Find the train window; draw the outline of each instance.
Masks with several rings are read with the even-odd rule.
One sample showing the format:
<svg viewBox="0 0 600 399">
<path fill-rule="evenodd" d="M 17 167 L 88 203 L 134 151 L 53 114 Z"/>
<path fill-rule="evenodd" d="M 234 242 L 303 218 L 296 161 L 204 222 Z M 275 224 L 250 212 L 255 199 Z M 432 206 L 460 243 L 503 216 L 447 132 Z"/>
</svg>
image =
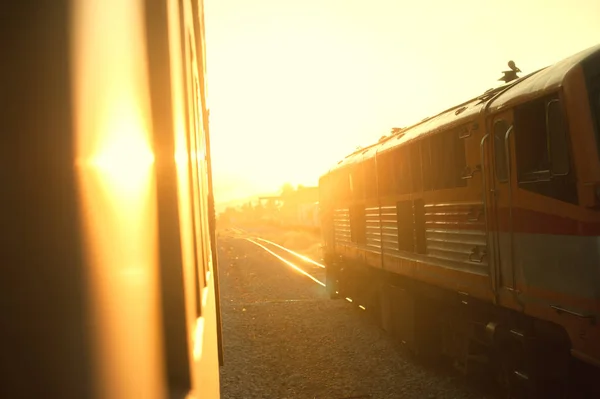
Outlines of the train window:
<svg viewBox="0 0 600 399">
<path fill-rule="evenodd" d="M 379 196 L 387 196 L 397 194 L 406 194 L 414 192 L 419 192 L 423 189 L 422 178 L 422 172 L 421 147 L 428 142 L 418 141 L 379 155 L 377 161 L 379 192 Z"/>
<path fill-rule="evenodd" d="M 546 129 L 545 100 L 538 100 L 520 107 L 515 112 L 517 170 L 519 182 L 522 182 L 549 179 L 550 175 L 550 161 L 548 147 L 548 139 Z"/>
<path fill-rule="evenodd" d="M 509 124 L 504 120 L 497 120 L 494 124 L 494 159 L 496 178 L 500 181 L 506 181 L 508 178 L 507 162 L 506 151 L 505 139 L 506 133 L 509 128 Z"/>
<path fill-rule="evenodd" d="M 551 163 L 551 171 L 552 175 L 566 175 L 569 171 L 569 160 L 567 132 L 561 105 L 559 99 L 555 99 L 547 102 L 546 113 L 546 119 L 549 144 L 549 148 Z"/>
<path fill-rule="evenodd" d="M 518 108 L 515 117 L 516 133 L 516 145 L 518 177 L 520 182 L 544 180 L 549 180 L 554 176 L 565 175 L 569 173 L 569 147 L 566 126 L 560 101 L 555 98 L 537 100 Z"/>
<path fill-rule="evenodd" d="M 375 158 L 367 160 L 364 164 L 365 190 L 366 199 L 377 198 L 378 193 L 377 190 L 377 172 L 376 167 Z"/>
<path fill-rule="evenodd" d="M 441 168 L 447 172 L 445 178 L 446 184 L 445 188 L 452 188 L 467 187 L 467 181 L 461 177 L 467 165 L 466 157 L 465 142 L 464 140 L 460 138 L 460 130 L 455 130 L 450 133 L 446 134 L 444 144 L 449 149 L 448 153 L 452 155 L 448 158 L 448 168 Z"/>
<path fill-rule="evenodd" d="M 570 167 L 568 133 L 561 104 L 557 96 L 553 95 L 545 98 L 539 99 L 518 107 L 515 111 L 515 139 L 518 183 L 521 188 L 549 197 L 576 204 L 578 200 L 576 185 L 573 175 L 569 173 Z"/>
</svg>

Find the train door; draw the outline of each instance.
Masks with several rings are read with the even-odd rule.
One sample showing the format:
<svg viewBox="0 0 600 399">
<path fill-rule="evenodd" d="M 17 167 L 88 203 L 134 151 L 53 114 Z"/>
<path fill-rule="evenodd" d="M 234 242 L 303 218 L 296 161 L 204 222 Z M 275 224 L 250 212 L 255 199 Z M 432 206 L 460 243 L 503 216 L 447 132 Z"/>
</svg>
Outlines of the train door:
<svg viewBox="0 0 600 399">
<path fill-rule="evenodd" d="M 509 110 L 495 115 L 489 120 L 490 126 L 487 147 L 487 179 L 488 231 L 490 244 L 489 259 L 495 288 L 501 298 L 514 291 L 516 284 L 516 277 L 514 272 L 512 247 L 513 189 L 511 180 L 512 158 L 510 152 L 513 130 L 513 112 Z"/>
</svg>

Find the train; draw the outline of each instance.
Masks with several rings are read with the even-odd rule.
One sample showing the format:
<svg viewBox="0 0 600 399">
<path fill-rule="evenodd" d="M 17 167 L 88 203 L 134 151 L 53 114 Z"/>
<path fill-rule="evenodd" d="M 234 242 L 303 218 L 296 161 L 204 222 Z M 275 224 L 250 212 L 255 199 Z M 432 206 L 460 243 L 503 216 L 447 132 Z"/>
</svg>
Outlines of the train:
<svg viewBox="0 0 600 399">
<path fill-rule="evenodd" d="M 332 298 L 347 297 L 371 310 L 377 322 L 418 358 L 429 360 L 449 359 L 463 373 L 493 375 L 508 397 L 568 397 L 580 388 L 572 382 L 579 375 L 591 397 L 597 397 L 600 358 L 600 46 L 595 46 L 534 72 L 507 80 L 501 85 L 409 127 L 393 129 L 391 134 L 339 161 L 319 178 L 322 238 L 328 291 Z"/>
<path fill-rule="evenodd" d="M 222 359 L 218 274 L 210 147 L 203 0 L 56 0 L 43 2 L 17 1 L 3 5 L 1 87 L 0 181 L 2 185 L 0 216 L 2 272 L 0 298 L 2 356 L 0 360 L 0 398 L 220 398 L 219 369 Z"/>
</svg>

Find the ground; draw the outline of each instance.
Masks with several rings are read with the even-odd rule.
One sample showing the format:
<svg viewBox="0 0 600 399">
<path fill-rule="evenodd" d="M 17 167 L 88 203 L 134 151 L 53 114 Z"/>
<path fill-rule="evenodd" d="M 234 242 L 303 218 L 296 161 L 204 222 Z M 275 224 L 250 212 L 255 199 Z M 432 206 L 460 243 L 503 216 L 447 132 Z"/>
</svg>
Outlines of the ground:
<svg viewBox="0 0 600 399">
<path fill-rule="evenodd" d="M 325 399 L 352 398 L 479 398 L 486 397 L 479 388 L 475 388 L 453 372 L 433 369 L 413 361 L 354 305 L 344 300 L 330 300 L 322 287 L 285 264 L 260 247 L 245 239 L 253 235 L 258 235 L 305 254 L 313 254 L 316 261 L 320 256 L 315 249 L 319 239 L 304 232 L 283 232 L 270 229 L 259 229 L 243 235 L 221 231 L 218 240 L 225 365 L 221 369 L 221 392 L 223 398 Z M 287 253 L 286 259 L 298 261 Z"/>
</svg>

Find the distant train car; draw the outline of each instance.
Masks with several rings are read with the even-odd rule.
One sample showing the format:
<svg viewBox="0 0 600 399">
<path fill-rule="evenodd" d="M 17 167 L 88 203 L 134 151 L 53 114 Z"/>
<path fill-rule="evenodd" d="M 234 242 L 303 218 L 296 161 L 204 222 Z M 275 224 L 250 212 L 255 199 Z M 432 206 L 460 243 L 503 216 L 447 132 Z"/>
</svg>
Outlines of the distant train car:
<svg viewBox="0 0 600 399">
<path fill-rule="evenodd" d="M 328 288 L 332 296 L 352 296 L 378 311 L 382 325 L 415 352 L 427 355 L 449 354 L 463 371 L 492 366 L 512 396 L 547 397 L 566 395 L 568 375 L 581 368 L 597 376 L 600 363 L 600 46 L 596 46 L 534 73 L 515 80 L 406 129 L 396 130 L 390 137 L 346 157 L 320 179 L 320 196 Z"/>
<path fill-rule="evenodd" d="M 1 345 L 0 366 L 0 398 L 141 398 L 219 398 L 220 325 L 205 73 L 204 17 L 202 0 L 54 0 L 42 2 L 16 1 L 3 4 L 1 77 L 0 216 L 2 276 L 0 286 Z"/>
</svg>

